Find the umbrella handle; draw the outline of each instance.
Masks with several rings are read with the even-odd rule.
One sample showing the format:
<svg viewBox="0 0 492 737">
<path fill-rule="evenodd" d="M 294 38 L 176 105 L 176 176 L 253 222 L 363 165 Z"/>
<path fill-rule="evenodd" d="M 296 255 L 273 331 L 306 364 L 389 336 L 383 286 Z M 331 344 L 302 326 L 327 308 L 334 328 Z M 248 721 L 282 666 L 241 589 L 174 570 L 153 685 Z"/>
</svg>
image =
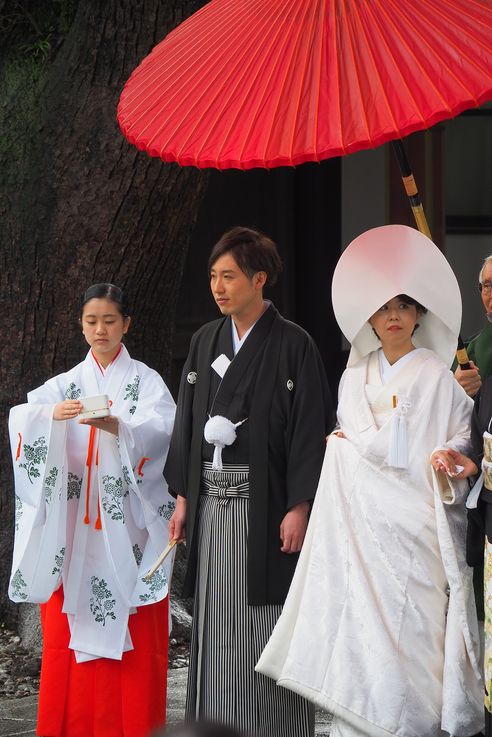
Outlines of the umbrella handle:
<svg viewBox="0 0 492 737">
<path fill-rule="evenodd" d="M 392 140 L 393 149 L 398 162 L 403 183 L 417 226 L 418 230 L 431 239 L 432 238 L 415 180 L 404 148 L 403 143 L 400 139 Z M 471 368 L 466 348 L 461 336 L 459 335 L 456 355 L 459 366 L 463 370 L 467 370 Z"/>
<path fill-rule="evenodd" d="M 456 353 L 457 360 L 459 365 L 462 370 L 468 370 L 472 367 L 469 362 L 469 359 L 465 345 L 462 339 L 461 334 L 458 337 L 458 345 Z"/>
<path fill-rule="evenodd" d="M 423 207 L 417 187 L 402 141 L 398 139 L 392 141 L 393 148 L 400 170 L 404 187 L 419 231 L 423 233 L 432 240 L 432 238 Z"/>
</svg>

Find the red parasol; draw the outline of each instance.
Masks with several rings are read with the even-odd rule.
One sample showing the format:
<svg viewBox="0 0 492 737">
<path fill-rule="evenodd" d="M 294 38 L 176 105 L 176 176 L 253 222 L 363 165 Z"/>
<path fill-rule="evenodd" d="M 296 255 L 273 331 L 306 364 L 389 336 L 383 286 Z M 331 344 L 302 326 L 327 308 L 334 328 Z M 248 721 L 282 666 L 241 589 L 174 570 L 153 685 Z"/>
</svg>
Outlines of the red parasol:
<svg viewBox="0 0 492 737">
<path fill-rule="evenodd" d="M 420 0 L 411 3 L 400 0 L 213 0 L 167 36 L 133 73 L 122 92 L 117 119 L 128 140 L 151 155 L 183 165 L 244 169 L 299 164 L 370 148 L 430 126 L 492 98 L 492 0 Z"/>
<path fill-rule="evenodd" d="M 251 0 L 213 0 L 166 37 L 131 75 L 122 93 L 118 109 L 118 121 L 125 136 L 140 149 L 167 162 L 204 167 L 249 169 L 293 165 L 347 154 L 393 140 L 405 187 L 419 230 L 431 237 L 420 199 L 401 141 L 396 140 L 481 104 L 492 97 L 492 0 Z"/>
</svg>

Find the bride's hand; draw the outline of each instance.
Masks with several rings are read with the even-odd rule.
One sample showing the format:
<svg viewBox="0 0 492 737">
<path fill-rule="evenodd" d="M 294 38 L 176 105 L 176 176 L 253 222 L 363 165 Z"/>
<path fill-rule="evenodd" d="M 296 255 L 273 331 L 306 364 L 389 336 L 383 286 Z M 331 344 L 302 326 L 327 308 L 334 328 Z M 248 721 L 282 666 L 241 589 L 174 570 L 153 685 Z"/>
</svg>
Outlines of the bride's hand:
<svg viewBox="0 0 492 737">
<path fill-rule="evenodd" d="M 337 432 L 333 432 L 326 436 L 326 442 L 327 444 L 329 440 L 332 435 L 334 435 L 340 438 L 345 438 L 345 436 L 342 431 L 335 431 Z"/>
<path fill-rule="evenodd" d="M 469 458 L 463 454 L 453 449 L 439 450 L 433 453 L 430 460 L 432 465 L 437 472 L 442 472 L 457 479 L 463 479 L 478 473 L 477 465 Z M 456 466 L 464 466 L 463 470 L 458 473 Z"/>
</svg>

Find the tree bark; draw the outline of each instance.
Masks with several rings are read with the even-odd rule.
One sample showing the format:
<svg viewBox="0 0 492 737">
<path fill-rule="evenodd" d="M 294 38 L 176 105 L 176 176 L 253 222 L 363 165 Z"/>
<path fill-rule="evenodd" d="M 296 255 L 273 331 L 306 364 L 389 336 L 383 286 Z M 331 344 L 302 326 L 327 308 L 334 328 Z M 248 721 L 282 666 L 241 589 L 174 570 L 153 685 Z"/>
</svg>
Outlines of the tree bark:
<svg viewBox="0 0 492 737">
<path fill-rule="evenodd" d="M 0 414 L 2 447 L 0 513 L 0 618 L 11 625 L 15 619 L 15 608 L 6 597 L 13 538 L 13 490 L 6 424 L 9 407 L 25 401 L 26 391 L 79 362 L 87 349 L 78 325 L 80 297 L 89 284 L 111 281 L 124 288 L 135 315 L 128 344 L 131 353 L 158 370 L 165 378 L 170 368 L 175 309 L 190 235 L 207 179 L 205 173 L 151 159 L 128 144 L 116 124 L 116 107 L 123 84 L 140 61 L 164 35 L 203 4 L 205 0 L 114 0 L 80 0 L 75 6 L 65 33 L 44 63 L 16 59 L 14 52 L 0 62 L 0 125 L 10 119 L 0 149 L 0 334 L 3 338 L 0 356 Z M 1 2 L 0 13 L 9 4 Z"/>
</svg>

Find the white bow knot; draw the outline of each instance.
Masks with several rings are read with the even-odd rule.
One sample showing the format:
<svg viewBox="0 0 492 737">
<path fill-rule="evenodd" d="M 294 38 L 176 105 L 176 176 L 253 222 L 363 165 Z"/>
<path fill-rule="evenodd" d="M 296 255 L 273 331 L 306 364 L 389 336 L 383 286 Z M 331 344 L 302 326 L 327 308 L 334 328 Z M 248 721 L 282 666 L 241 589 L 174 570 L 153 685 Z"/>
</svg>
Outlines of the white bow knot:
<svg viewBox="0 0 492 737">
<path fill-rule="evenodd" d="M 222 449 L 227 446 L 232 445 L 236 439 L 236 429 L 247 420 L 243 420 L 234 424 L 228 419 L 220 415 L 216 415 L 209 418 L 204 428 L 204 437 L 207 442 L 214 445 L 215 447 L 212 465 L 213 470 L 219 471 L 223 471 L 222 456 Z"/>
</svg>

